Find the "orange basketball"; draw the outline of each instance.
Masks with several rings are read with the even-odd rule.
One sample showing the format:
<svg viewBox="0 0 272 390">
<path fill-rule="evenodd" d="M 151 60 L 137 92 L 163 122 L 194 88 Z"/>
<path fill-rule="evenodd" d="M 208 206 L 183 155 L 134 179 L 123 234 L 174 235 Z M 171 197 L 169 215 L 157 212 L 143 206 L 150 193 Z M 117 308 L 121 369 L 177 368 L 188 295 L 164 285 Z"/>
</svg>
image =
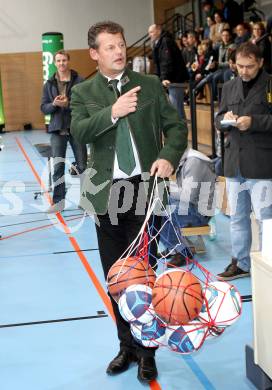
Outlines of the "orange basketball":
<svg viewBox="0 0 272 390">
<path fill-rule="evenodd" d="M 108 273 L 107 279 L 107 283 L 108 289 L 113 298 L 117 301 L 122 293 L 128 286 L 136 284 L 143 284 L 148 286 L 152 288 L 154 284 L 156 277 L 155 273 L 147 261 L 140 257 L 131 257 L 120 259 L 115 262 L 110 269 Z"/>
<path fill-rule="evenodd" d="M 198 317 L 203 304 L 202 287 L 199 281 L 191 272 L 178 269 L 170 270 L 165 272 L 158 277 L 153 288 L 152 301 L 153 306 L 156 313 L 160 319 L 169 324 L 174 325 L 186 324 Z"/>
</svg>

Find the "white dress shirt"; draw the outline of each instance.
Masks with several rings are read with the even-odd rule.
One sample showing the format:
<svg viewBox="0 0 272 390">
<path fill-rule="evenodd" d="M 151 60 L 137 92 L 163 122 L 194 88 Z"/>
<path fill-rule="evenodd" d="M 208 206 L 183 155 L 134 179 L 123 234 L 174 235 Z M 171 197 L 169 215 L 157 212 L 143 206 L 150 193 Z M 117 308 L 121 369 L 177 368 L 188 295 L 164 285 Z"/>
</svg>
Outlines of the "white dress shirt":
<svg viewBox="0 0 272 390">
<path fill-rule="evenodd" d="M 114 162 L 114 166 L 113 179 L 126 179 L 141 174 L 141 168 L 138 154 L 136 146 L 133 138 L 131 133 L 130 131 L 130 135 L 135 161 L 135 167 L 131 175 L 128 175 L 119 168 L 117 156 L 116 151 L 115 153 Z M 117 85 L 118 90 L 121 92 L 121 78 L 124 72 L 122 72 L 117 76 L 113 79 L 118 79 L 119 81 Z M 119 118 L 112 118 L 112 122 L 115 123 L 117 122 Z M 105 76 L 109 82 L 112 79 L 106 76 Z"/>
</svg>

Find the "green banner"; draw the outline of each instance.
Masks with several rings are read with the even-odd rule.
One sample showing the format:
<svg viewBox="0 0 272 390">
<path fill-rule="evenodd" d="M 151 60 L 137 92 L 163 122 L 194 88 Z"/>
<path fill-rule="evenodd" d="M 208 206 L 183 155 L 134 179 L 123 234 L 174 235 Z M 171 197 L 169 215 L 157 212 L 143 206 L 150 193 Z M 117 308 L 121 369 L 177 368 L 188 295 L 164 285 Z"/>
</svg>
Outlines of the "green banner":
<svg viewBox="0 0 272 390">
<path fill-rule="evenodd" d="M 2 89 L 1 76 L 0 78 L 0 125 L 4 125 L 5 123 L 4 111 L 3 100 Z"/>
<path fill-rule="evenodd" d="M 42 34 L 43 68 L 43 79 L 44 83 L 56 72 L 56 68 L 54 62 L 54 54 L 59 50 L 63 49 L 63 34 L 58 32 L 50 32 Z M 45 124 L 49 124 L 50 119 L 50 115 L 45 115 Z"/>
</svg>

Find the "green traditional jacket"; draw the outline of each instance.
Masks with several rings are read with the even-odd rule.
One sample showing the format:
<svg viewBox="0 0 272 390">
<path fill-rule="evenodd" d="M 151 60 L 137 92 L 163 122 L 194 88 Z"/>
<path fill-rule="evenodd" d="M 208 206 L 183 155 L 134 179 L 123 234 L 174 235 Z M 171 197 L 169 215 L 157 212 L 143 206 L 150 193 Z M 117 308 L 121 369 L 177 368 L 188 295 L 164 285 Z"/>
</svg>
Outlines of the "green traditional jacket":
<svg viewBox="0 0 272 390">
<path fill-rule="evenodd" d="M 72 89 L 71 106 L 72 112 L 71 133 L 76 140 L 84 144 L 90 144 L 91 153 L 88 159 L 88 165 L 81 191 L 81 206 L 90 213 L 103 214 L 107 211 L 113 174 L 117 123 L 113 124 L 111 117 L 112 106 L 116 100 L 114 91 L 108 87 L 108 81 L 99 71 L 93 78 L 79 84 Z M 187 128 L 185 123 L 179 119 L 176 111 L 169 103 L 160 81 L 157 76 L 143 75 L 127 69 L 121 79 L 126 78 L 126 83 L 122 88 L 122 95 L 140 84 L 141 89 L 138 94 L 137 111 L 126 116 L 138 153 L 142 172 L 149 172 L 154 161 L 161 158 L 170 161 L 176 170 L 180 159 L 187 146 Z M 162 141 L 162 133 L 164 137 L 164 145 Z"/>
</svg>

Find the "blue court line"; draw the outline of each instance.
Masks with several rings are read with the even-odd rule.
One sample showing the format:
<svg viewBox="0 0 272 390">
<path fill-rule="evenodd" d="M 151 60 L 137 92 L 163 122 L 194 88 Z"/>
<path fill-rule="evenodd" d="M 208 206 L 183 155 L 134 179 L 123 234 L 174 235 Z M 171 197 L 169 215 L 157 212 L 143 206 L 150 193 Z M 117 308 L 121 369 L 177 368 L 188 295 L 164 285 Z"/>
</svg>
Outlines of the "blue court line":
<svg viewBox="0 0 272 390">
<path fill-rule="evenodd" d="M 205 374 L 201 369 L 197 363 L 195 361 L 190 355 L 184 355 L 182 356 L 186 363 L 198 379 L 200 381 L 203 386 L 205 390 L 216 390 L 216 389 Z"/>
</svg>

